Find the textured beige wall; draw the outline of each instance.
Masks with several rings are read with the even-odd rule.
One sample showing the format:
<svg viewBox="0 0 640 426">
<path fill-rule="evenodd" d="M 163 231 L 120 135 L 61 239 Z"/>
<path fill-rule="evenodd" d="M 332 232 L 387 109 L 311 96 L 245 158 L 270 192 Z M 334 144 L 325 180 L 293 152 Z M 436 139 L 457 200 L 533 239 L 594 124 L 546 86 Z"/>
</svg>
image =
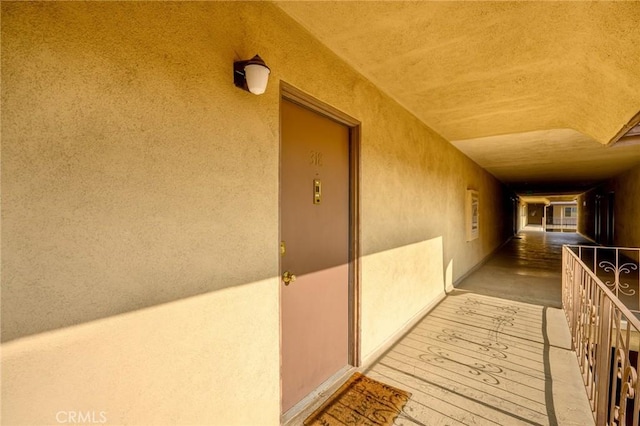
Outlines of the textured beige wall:
<svg viewBox="0 0 640 426">
<path fill-rule="evenodd" d="M 3 348 L 2 361 L 2 425 L 49 425 L 57 423 L 56 417 L 66 419 L 70 411 L 91 413 L 97 420 L 102 412 L 107 424 L 160 425 L 165 424 L 217 424 L 277 424 L 279 413 L 278 364 L 264 358 L 273 358 L 277 345 L 278 322 L 273 302 L 265 301 L 265 295 L 272 293 L 272 279 L 221 290 L 22 339 Z M 261 318 L 258 334 L 256 318 Z M 268 334 L 266 339 L 259 334 Z"/>
<path fill-rule="evenodd" d="M 615 191 L 615 232 L 614 241 L 617 246 L 634 247 L 640 247 L 640 164 L 638 166 L 621 175 L 614 179 L 611 185 L 612 190 Z"/>
<path fill-rule="evenodd" d="M 2 421 L 7 424 L 54 424 L 57 410 L 107 411 L 109 422 L 135 424 L 277 424 L 279 419 L 278 230 L 279 80 L 284 80 L 362 121 L 362 252 L 363 357 L 378 348 L 444 287 L 443 268 L 453 264 L 450 281 L 455 281 L 502 242 L 502 190 L 497 181 L 351 69 L 273 5 L 262 3 L 2 3 L 2 340 Z M 273 70 L 267 94 L 257 97 L 237 89 L 232 85 L 231 62 L 259 53 Z M 480 239 L 465 242 L 464 199 L 467 187 L 480 191 Z M 393 296 L 390 306 L 379 302 Z M 387 315 L 396 315 L 389 326 Z"/>
<path fill-rule="evenodd" d="M 421 312 L 425 305 L 425 301 L 433 300 L 444 291 L 444 274 L 442 260 L 442 237 L 433 239 L 370 254 L 362 258 L 363 278 L 362 292 L 364 296 L 361 307 L 361 328 L 367 332 L 362 335 L 361 350 L 365 356 L 373 353 L 410 319 Z"/>
<path fill-rule="evenodd" d="M 606 244 L 606 221 L 608 193 L 614 192 L 614 238 L 613 245 L 624 247 L 640 247 L 640 165 L 637 166 L 591 190 L 581 194 L 577 201 L 578 207 L 578 232 L 591 239 L 596 239 L 595 222 L 595 216 L 596 196 L 601 196 L 602 231 L 601 243 Z"/>
<path fill-rule="evenodd" d="M 274 86 L 263 98 L 244 93 L 233 87 L 231 68 L 236 51 L 245 57 L 268 50 L 247 40 L 271 40 L 255 27 L 261 12 L 245 14 L 241 6 L 203 4 L 127 3 L 2 3 L 2 145 L 3 235 L 2 330 L 3 346 L 2 415 L 4 424 L 55 424 L 57 410 L 106 411 L 110 424 L 277 423 L 279 414 L 278 252 L 278 96 Z"/>
<path fill-rule="evenodd" d="M 595 230 L 594 226 L 595 216 L 595 202 L 593 197 L 595 197 L 595 191 L 591 190 L 579 195 L 577 199 L 578 209 L 578 215 L 577 232 L 586 237 L 593 240 L 595 237 Z"/>
</svg>

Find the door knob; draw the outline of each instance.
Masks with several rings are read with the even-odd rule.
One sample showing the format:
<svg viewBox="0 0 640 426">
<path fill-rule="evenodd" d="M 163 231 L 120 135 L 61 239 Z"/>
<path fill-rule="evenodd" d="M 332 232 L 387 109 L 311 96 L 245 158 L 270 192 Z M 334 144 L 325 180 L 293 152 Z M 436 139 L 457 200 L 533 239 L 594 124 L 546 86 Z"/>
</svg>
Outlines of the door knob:
<svg viewBox="0 0 640 426">
<path fill-rule="evenodd" d="M 285 271 L 282 276 L 282 279 L 285 285 L 288 285 L 296 280 L 296 276 L 288 271 Z"/>
</svg>

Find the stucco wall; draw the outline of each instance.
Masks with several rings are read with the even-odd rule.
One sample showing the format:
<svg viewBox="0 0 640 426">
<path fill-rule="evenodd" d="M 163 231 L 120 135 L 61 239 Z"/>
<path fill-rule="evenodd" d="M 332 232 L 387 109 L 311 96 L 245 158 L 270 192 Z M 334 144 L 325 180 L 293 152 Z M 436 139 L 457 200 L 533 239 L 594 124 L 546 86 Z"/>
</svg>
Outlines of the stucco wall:
<svg viewBox="0 0 640 426">
<path fill-rule="evenodd" d="M 611 187 L 615 194 L 615 234 L 614 241 L 617 246 L 634 247 L 640 247 L 640 164 L 638 166 L 619 176 L 611 182 Z"/>
<path fill-rule="evenodd" d="M 578 232 L 603 244 L 610 244 L 622 247 L 640 247 L 640 165 L 582 194 L 577 200 L 578 208 Z M 614 230 L 613 241 L 609 241 L 607 235 L 607 216 L 610 193 L 613 193 L 614 211 Z M 601 234 L 599 238 L 596 229 L 596 197 L 600 197 L 601 227 Z"/>
<path fill-rule="evenodd" d="M 362 356 L 368 357 L 445 288 L 445 268 L 454 282 L 504 241 L 503 189 L 498 182 L 327 50 L 274 5 L 262 3 L 2 3 L 2 422 L 8 424 L 53 424 L 60 410 L 105 413 L 109 424 L 277 424 L 279 420 L 279 307 L 278 232 L 279 80 L 284 80 L 361 121 Z M 258 52 L 273 69 L 267 94 L 257 97 L 232 86 L 232 60 L 249 58 Z M 465 242 L 464 201 L 467 187 L 480 193 L 480 239 Z"/>
</svg>

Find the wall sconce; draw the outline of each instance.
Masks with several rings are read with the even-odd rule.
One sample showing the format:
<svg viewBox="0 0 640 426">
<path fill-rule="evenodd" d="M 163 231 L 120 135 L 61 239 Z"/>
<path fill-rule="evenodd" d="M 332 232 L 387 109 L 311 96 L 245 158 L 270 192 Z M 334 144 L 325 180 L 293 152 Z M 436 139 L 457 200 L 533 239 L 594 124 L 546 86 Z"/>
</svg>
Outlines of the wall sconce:
<svg viewBox="0 0 640 426">
<path fill-rule="evenodd" d="M 259 95 L 264 93 L 266 89 L 270 72 L 269 68 L 258 54 L 249 60 L 243 61 L 234 61 L 234 82 L 235 86 L 248 91 L 254 94 Z"/>
</svg>

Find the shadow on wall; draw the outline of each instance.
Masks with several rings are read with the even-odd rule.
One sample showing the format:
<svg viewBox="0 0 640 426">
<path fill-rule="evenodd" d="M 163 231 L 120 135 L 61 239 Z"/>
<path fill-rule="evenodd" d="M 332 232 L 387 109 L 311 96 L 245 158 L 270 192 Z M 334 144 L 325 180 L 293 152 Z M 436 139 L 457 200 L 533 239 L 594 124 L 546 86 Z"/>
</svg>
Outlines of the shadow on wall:
<svg viewBox="0 0 640 426">
<path fill-rule="evenodd" d="M 390 314 L 390 318 L 398 318 L 398 312 L 401 319 L 415 304 L 415 313 L 435 296 L 444 291 L 442 263 L 443 242 L 442 237 L 435 238 L 388 249 L 383 251 L 361 256 L 362 291 L 367 293 L 366 301 L 381 305 L 371 309 L 379 314 L 392 306 L 399 311 Z M 15 337 L 6 341 L 25 338 L 31 335 L 44 334 L 56 330 L 72 329 L 85 323 L 98 323 L 109 318 L 117 318 L 128 315 L 171 306 L 181 300 L 189 301 L 199 297 L 210 297 L 218 292 L 223 292 L 232 287 L 254 286 L 259 282 L 261 287 L 283 285 L 279 275 L 265 275 L 251 281 L 242 282 L 239 278 L 228 282 L 223 288 L 191 294 L 183 290 L 181 297 L 163 301 L 156 298 L 152 304 L 147 301 L 137 301 L 141 306 L 135 309 L 125 310 L 107 315 L 98 315 L 89 303 L 85 303 L 59 311 L 61 325 L 43 324 L 31 333 L 21 333 L 21 329 L 14 330 Z M 308 268 L 303 271 L 296 271 L 299 277 L 347 265 L 324 261 L 320 263 L 318 268 Z M 73 294 L 74 286 L 60 286 L 59 291 L 66 291 L 68 300 L 83 300 L 82 294 Z M 3 302 L 8 304 L 12 301 L 10 297 L 3 295 Z M 51 319 L 55 312 L 50 312 L 46 319 Z M 450 276 L 453 259 L 447 272 Z M 219 318 L 225 318 L 222 314 Z"/>
<path fill-rule="evenodd" d="M 275 30 L 291 22 L 273 5 L 222 2 L 181 5 L 170 3 L 93 3 L 2 3 L 3 69 L 3 113 L 2 342 L 30 336 L 265 280 L 275 286 L 278 274 L 278 152 L 277 148 L 278 94 L 275 89 L 257 98 L 232 86 L 230 71 L 238 39 L 268 30 L 290 42 Z M 443 211 L 419 215 L 418 227 L 408 213 L 392 222 L 376 223 L 366 244 L 364 256 L 400 248 L 443 235 Z M 430 201 L 416 207 L 416 200 L 401 200 L 417 212 L 426 212 Z M 458 241 L 456 233 L 442 238 L 445 249 Z M 254 22 L 274 16 L 273 27 L 262 28 Z M 264 46 L 277 56 L 276 41 Z M 395 168 L 406 170 L 400 156 Z M 211 16 L 221 17 L 217 25 L 211 25 Z M 370 274 L 367 279 L 378 284 L 378 278 Z M 468 256 L 458 266 L 474 261 Z M 392 205 L 387 198 L 377 205 Z"/>
<path fill-rule="evenodd" d="M 108 424 L 214 424 L 214 419 L 222 424 L 257 424 L 251 413 L 259 413 L 262 419 L 277 419 L 279 403 L 279 327 L 278 316 L 272 314 L 278 305 L 277 293 L 268 290 L 274 285 L 271 278 L 112 316 L 27 337 L 2 344 L 2 424 L 55 424 L 57 413 L 78 410 L 104 413 Z M 250 385 L 244 388 L 249 395 L 243 398 L 229 392 L 230 386 L 242 388 L 244 383 L 253 384 L 258 380 L 261 386 Z M 251 400 L 252 410 L 246 410 L 247 399 Z M 260 332 L 255 332 L 257 323 L 261 324 Z"/>
<path fill-rule="evenodd" d="M 28 336 L 3 344 L 3 420 L 24 419 L 27 411 L 30 424 L 50 424 L 60 407 L 90 406 L 106 412 L 109 424 L 132 423 L 130 404 L 146 415 L 139 423 L 160 424 L 171 418 L 175 423 L 194 424 L 202 422 L 201 413 L 231 413 L 229 423 L 243 423 L 242 406 L 246 401 L 242 398 L 210 398 L 214 394 L 225 395 L 230 383 L 255 383 L 257 373 L 262 384 L 251 396 L 253 413 L 258 412 L 266 418 L 279 418 L 279 346 L 280 330 L 278 286 L 282 285 L 277 275 L 264 279 L 110 316 Z M 362 351 L 365 355 L 375 350 L 443 290 L 442 237 L 363 256 L 363 274 L 368 276 L 363 283 L 362 326 Z M 178 418 L 175 404 L 158 405 L 157 400 L 189 400 L 189 410 L 180 409 Z M 126 378 L 113 373 L 127 371 Z M 26 409 L 39 406 L 37 413 Z M 238 366 L 231 369 L 210 366 Z M 244 423 L 255 424 L 255 420 L 248 419 Z M 228 404 L 237 404 L 230 412 Z M 261 331 L 256 332 L 257 322 Z"/>
</svg>

